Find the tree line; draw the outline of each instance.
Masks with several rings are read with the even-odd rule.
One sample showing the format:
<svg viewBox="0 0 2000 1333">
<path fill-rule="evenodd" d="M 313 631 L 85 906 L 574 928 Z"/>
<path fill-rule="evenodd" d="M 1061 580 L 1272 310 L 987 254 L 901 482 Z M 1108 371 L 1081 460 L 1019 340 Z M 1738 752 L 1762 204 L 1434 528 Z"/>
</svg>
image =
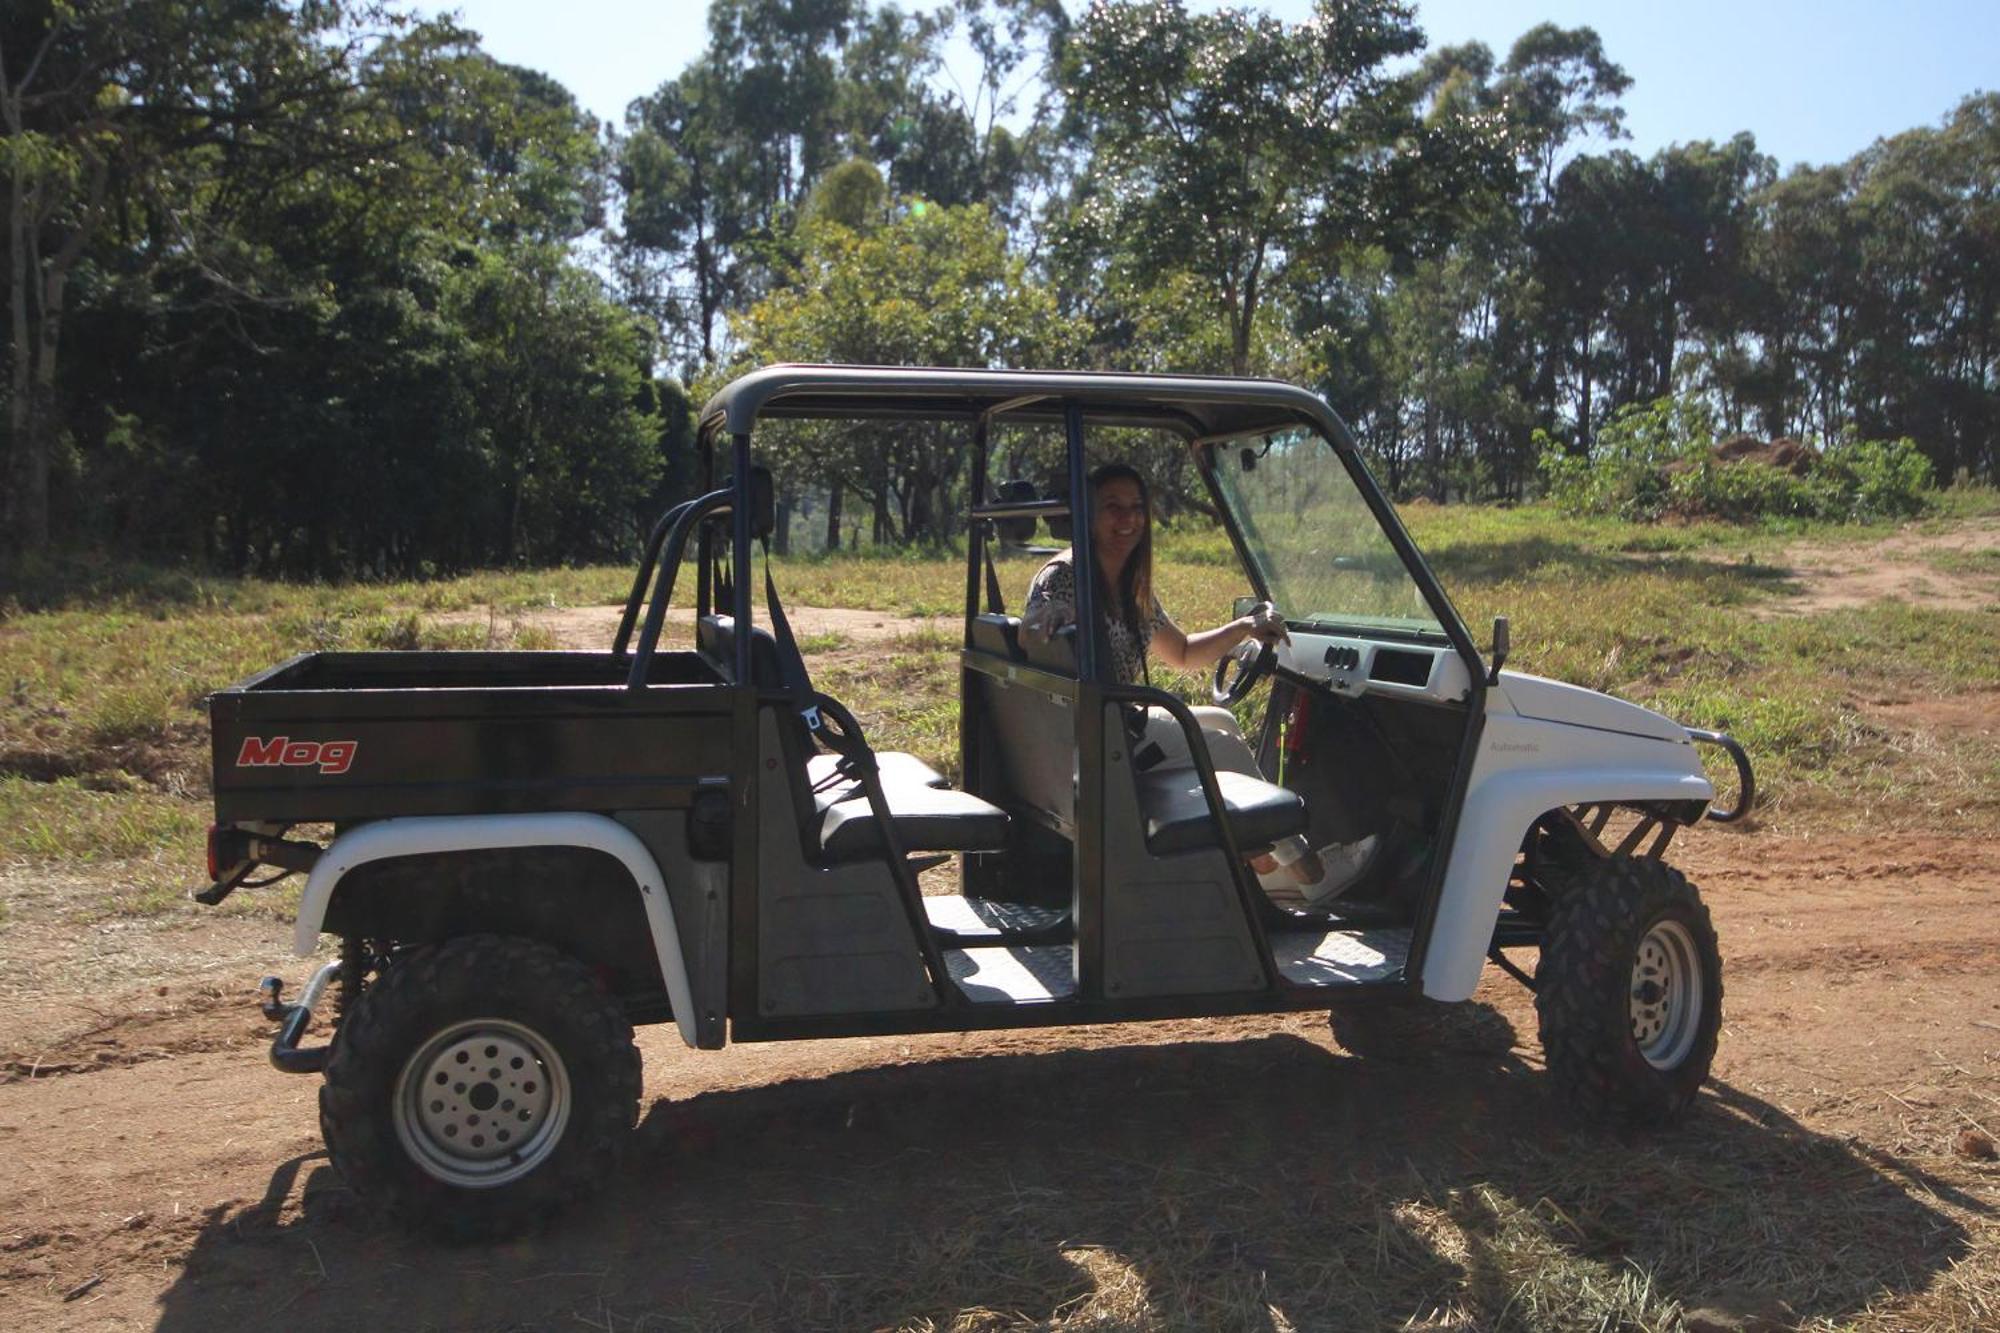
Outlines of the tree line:
<svg viewBox="0 0 2000 1333">
<path fill-rule="evenodd" d="M 0 157 L 7 179 L 5 519 L 14 552 L 80 547 L 292 575 L 377 575 L 625 555 L 653 511 L 689 486 L 690 405 L 741 368 L 776 359 L 1274 374 L 1324 391 L 1399 496 L 1519 498 L 1534 492 L 1544 449 L 1587 456 L 1619 409 L 1669 398 L 1699 404 L 1727 429 L 1769 436 L 1911 438 L 1941 477 L 1993 478 L 2000 425 L 2000 96 L 1981 94 L 1840 164 L 1779 169 L 1748 133 L 1636 155 L 1620 147 L 1627 76 L 1591 29 L 1537 25 L 1501 55 L 1477 43 L 1428 49 L 1413 6 L 1396 0 L 1323 0 L 1301 24 L 1244 9 L 1192 14 L 1178 1 L 958 0 L 919 12 L 863 0 L 712 0 L 703 53 L 605 126 L 547 76 L 494 61 L 458 26 L 358 0 L 23 0 L 0 15 Z M 919 543 L 951 535 L 966 483 L 963 448 L 932 432 L 774 431 L 769 447 L 816 479 L 830 536 Z M 1151 457 L 1169 504 L 1200 504 L 1180 459 Z"/>
</svg>

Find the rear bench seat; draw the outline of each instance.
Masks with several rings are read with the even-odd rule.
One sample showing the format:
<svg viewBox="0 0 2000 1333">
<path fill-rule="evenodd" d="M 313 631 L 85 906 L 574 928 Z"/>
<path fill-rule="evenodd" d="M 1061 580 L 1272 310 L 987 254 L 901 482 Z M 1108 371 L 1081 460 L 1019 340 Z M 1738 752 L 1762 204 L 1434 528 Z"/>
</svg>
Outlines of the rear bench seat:
<svg viewBox="0 0 2000 1333">
<path fill-rule="evenodd" d="M 875 755 L 890 816 L 905 852 L 966 852 L 998 850 L 1005 845 L 1007 815 L 978 796 L 952 789 L 942 775 L 912 754 L 879 750 Z M 823 857 L 830 861 L 850 861 L 882 855 L 885 849 L 880 827 L 858 777 L 839 774 L 839 755 L 813 752 L 816 747 L 802 721 L 794 717 L 791 726 L 782 729 L 797 808 L 813 811 L 810 831 Z M 701 616 L 697 629 L 698 649 L 728 677 L 734 661 L 734 621 L 727 615 Z M 752 625 L 752 667 L 754 683 L 763 688 L 781 688 L 776 644 L 767 630 Z"/>
</svg>

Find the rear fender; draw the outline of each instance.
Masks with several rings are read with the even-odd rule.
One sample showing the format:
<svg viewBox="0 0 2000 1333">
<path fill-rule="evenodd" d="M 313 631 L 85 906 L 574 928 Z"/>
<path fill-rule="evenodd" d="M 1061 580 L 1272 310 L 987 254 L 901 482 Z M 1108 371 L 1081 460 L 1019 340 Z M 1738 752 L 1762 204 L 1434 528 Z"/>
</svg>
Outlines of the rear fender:
<svg viewBox="0 0 2000 1333">
<path fill-rule="evenodd" d="M 1551 809 L 1591 802 L 1687 801 L 1707 803 L 1715 794 L 1691 742 L 1663 740 L 1520 716 L 1503 707 L 1489 707 L 1450 853 L 1436 920 L 1423 958 L 1423 993 L 1436 1000 L 1453 1001 L 1471 998 L 1482 970 L 1516 856 L 1533 822 Z"/>
<path fill-rule="evenodd" d="M 536 814 L 401 818 L 370 823 L 339 835 L 315 863 L 304 890 L 295 927 L 295 953 L 304 957 L 316 951 L 330 902 L 343 877 L 360 866 L 387 859 L 430 854 L 540 847 L 576 847 L 601 851 L 622 863 L 638 890 L 663 981 L 682 1037 L 690 1047 L 697 1046 L 695 1008 L 672 907 L 656 860 L 636 833 L 606 816 L 588 813 L 540 813 Z"/>
</svg>

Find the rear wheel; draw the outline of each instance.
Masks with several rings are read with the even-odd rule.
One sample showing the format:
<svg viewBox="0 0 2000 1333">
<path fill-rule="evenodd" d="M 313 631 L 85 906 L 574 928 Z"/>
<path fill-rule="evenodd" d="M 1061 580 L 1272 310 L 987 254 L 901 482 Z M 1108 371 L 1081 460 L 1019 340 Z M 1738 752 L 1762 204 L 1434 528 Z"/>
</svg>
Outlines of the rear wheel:
<svg viewBox="0 0 2000 1333">
<path fill-rule="evenodd" d="M 1663 1124 L 1682 1114 L 1692 1102 L 1712 1065 L 1721 1021 L 1721 958 L 1709 914 L 1693 885 L 1673 867 L 1651 859 L 1608 858 L 1577 869 L 1553 906 L 1537 971 L 1536 1003 L 1544 1052 L 1560 1096 L 1587 1115 L 1636 1124 Z"/>
<path fill-rule="evenodd" d="M 336 1034 L 320 1098 L 322 1130 L 333 1162 L 356 1192 L 404 1220 L 460 1238 L 494 1237 L 524 1231 L 605 1183 L 636 1118 L 641 1066 L 621 1004 L 600 989 L 585 965 L 543 943 L 495 936 L 472 936 L 402 955 L 359 997 Z"/>
</svg>

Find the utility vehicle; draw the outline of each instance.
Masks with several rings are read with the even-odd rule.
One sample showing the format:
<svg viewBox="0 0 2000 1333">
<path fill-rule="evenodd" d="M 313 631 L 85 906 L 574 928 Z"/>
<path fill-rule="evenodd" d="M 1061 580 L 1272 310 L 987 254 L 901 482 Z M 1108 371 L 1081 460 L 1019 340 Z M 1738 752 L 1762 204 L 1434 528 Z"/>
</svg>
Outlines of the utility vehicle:
<svg viewBox="0 0 2000 1333">
<path fill-rule="evenodd" d="M 278 1069 L 323 1075 L 320 1121 L 332 1161 L 354 1188 L 407 1218 L 463 1235 L 507 1234 L 602 1183 L 635 1121 L 641 1083 L 632 1025 L 672 1022 L 688 1045 L 1325 1009 L 1349 1047 L 1398 1014 L 1468 999 L 1489 959 L 1534 990 L 1552 1088 L 1584 1113 L 1654 1123 L 1683 1111 L 1708 1072 L 1720 1022 L 1720 960 L 1708 913 L 1688 880 L 1659 858 L 1678 829 L 1748 808 L 1751 770 L 1735 743 L 1605 695 L 1505 670 L 1506 621 L 1484 657 L 1328 405 L 1307 391 L 1272 381 L 1109 374 L 782 365 L 747 374 L 718 393 L 699 417 L 702 494 L 669 510 L 652 531 L 613 642 L 603 651 L 309 652 L 212 696 L 216 820 L 204 903 L 287 871 L 307 874 L 294 937 L 299 956 L 339 943 L 293 1005 L 264 982 Z M 956 781 L 911 754 L 875 749 L 851 710 L 813 684 L 760 545 L 778 523 L 771 476 L 756 463 L 763 433 L 808 430 L 849 447 L 896 447 L 915 428 L 947 433 L 969 493 Z M 1144 433 L 1166 440 L 1221 516 L 1246 594 L 1283 609 L 1290 642 L 1222 661 L 1213 689 L 1247 716 L 1264 775 L 1216 771 L 1187 703 L 1169 691 L 1107 679 L 1097 635 L 1027 639 L 995 572 L 995 546 L 1050 528 L 1088 568 L 1087 465 Z M 1283 906 L 1245 860 L 1296 833 L 1316 847 L 1371 847 L 1348 889 L 1317 910 Z M 1192 767 L 1150 767 L 1129 723 L 1145 707 L 1165 711 L 1187 736 Z M 1725 746 L 1740 776 L 1734 809 L 1719 810 L 1695 743 Z M 333 985 L 339 1015 L 327 1045 L 301 1044 Z M 1031 445 L 1045 449 L 1041 480 L 1002 476 Z M 958 892 L 925 894 L 921 875 L 956 867 Z M 1079 579 L 1079 624 L 1099 623 L 1090 581 Z M 1533 974 L 1508 954 L 1536 949 Z"/>
</svg>

